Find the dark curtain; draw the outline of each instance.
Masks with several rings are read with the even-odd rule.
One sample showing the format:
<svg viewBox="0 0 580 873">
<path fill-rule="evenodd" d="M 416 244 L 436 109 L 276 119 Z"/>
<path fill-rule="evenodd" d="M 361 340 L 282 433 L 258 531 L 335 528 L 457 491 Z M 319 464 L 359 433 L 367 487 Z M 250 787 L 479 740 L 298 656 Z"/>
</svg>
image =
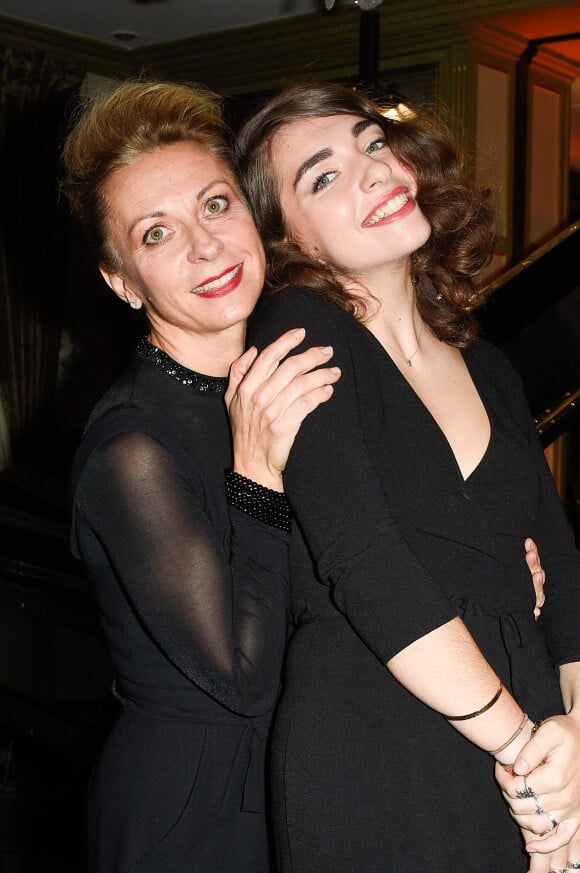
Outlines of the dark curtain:
<svg viewBox="0 0 580 873">
<path fill-rule="evenodd" d="M 84 72 L 78 64 L 51 56 L 36 50 L 0 45 L 0 396 L 12 451 L 15 458 L 42 448 L 42 435 L 52 427 L 52 404 L 56 384 L 68 250 L 68 219 L 66 207 L 58 195 L 59 153 L 64 132 L 67 106 L 79 92 Z"/>
</svg>

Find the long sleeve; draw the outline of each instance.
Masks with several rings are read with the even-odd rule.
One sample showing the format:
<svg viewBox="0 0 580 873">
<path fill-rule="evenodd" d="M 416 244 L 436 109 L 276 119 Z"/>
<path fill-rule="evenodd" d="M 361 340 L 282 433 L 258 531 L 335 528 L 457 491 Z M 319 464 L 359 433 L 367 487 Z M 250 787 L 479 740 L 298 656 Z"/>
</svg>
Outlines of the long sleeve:
<svg viewBox="0 0 580 873">
<path fill-rule="evenodd" d="M 114 637 L 119 597 L 111 594 L 110 582 L 103 581 L 112 568 L 115 580 L 153 646 L 159 649 L 186 678 L 233 711 L 246 715 L 259 715 L 272 707 L 277 693 L 286 632 L 287 588 L 287 535 L 230 508 L 231 537 L 226 540 L 212 527 L 205 508 L 211 497 L 201 475 L 195 480 L 166 448 L 150 436 L 136 431 L 115 435 L 90 454 L 77 487 L 75 504 L 79 549 L 95 580 L 102 607 Z M 102 551 L 100 559 L 95 557 L 96 541 Z"/>
<path fill-rule="evenodd" d="M 359 394 L 351 340 L 352 330 L 365 330 L 343 312 L 305 289 L 288 288 L 265 301 L 253 320 L 249 336 L 250 341 L 262 347 L 286 330 L 298 327 L 307 329 L 303 347 L 332 344 L 334 349 L 332 363 L 341 367 L 342 374 L 331 399 L 305 421 L 295 442 L 285 473 L 285 488 L 312 555 L 320 580 L 331 587 L 335 605 L 346 617 L 361 638 L 383 663 L 416 639 L 455 617 L 455 609 L 408 546 L 373 467 L 358 409 Z"/>
</svg>

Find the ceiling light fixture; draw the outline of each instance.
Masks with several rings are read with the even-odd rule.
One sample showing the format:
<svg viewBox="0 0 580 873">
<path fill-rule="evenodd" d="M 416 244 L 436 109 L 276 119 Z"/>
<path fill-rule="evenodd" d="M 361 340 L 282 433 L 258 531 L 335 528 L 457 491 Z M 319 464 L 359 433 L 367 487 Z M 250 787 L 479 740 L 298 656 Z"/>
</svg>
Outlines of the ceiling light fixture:
<svg viewBox="0 0 580 873">
<path fill-rule="evenodd" d="M 384 0 L 355 0 L 355 5 L 359 6 L 362 11 L 369 11 L 374 9 L 380 5 Z M 331 10 L 335 4 L 335 0 L 325 0 L 325 6 L 327 10 Z"/>
<path fill-rule="evenodd" d="M 120 30 L 118 31 L 112 32 L 111 36 L 115 39 L 122 42 L 129 42 L 139 38 L 139 34 L 135 32 L 129 31 Z"/>
</svg>

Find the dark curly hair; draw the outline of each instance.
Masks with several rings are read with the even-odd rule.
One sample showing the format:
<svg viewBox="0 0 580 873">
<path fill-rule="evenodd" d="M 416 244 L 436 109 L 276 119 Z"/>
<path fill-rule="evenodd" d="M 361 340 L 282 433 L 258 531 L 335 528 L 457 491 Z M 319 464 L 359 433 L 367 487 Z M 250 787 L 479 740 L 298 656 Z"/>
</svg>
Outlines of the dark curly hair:
<svg viewBox="0 0 580 873">
<path fill-rule="evenodd" d="M 339 115 L 353 115 L 376 122 L 382 127 L 393 154 L 410 170 L 417 182 L 417 202 L 432 228 L 430 239 L 411 257 L 411 271 L 419 313 L 438 338 L 458 347 L 467 347 L 475 341 L 478 325 L 471 311 L 483 301 L 474 278 L 491 257 L 494 234 L 495 211 L 491 204 L 488 190 L 478 188 L 464 177 L 462 163 L 451 137 L 439 121 L 425 113 L 398 122 L 381 116 L 379 106 L 363 93 L 337 84 L 321 83 L 294 85 L 273 98 L 242 127 L 236 143 L 236 157 L 239 173 L 265 247 L 268 262 L 267 289 L 274 292 L 287 285 L 307 286 L 333 301 L 362 321 L 369 315 L 369 303 L 346 290 L 331 266 L 313 260 L 294 242 L 284 238 L 289 236 L 272 163 L 272 144 L 277 131 L 294 120 Z"/>
</svg>

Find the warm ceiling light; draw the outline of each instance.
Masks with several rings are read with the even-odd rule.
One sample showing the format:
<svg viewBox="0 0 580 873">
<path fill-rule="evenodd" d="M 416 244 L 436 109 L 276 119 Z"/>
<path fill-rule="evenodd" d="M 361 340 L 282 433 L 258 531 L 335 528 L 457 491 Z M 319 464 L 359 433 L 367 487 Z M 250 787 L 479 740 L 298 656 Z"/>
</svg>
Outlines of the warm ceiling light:
<svg viewBox="0 0 580 873">
<path fill-rule="evenodd" d="M 416 113 L 411 107 L 404 103 L 401 102 L 396 105 L 392 105 L 381 110 L 381 115 L 393 121 L 404 121 L 415 117 Z"/>
</svg>

